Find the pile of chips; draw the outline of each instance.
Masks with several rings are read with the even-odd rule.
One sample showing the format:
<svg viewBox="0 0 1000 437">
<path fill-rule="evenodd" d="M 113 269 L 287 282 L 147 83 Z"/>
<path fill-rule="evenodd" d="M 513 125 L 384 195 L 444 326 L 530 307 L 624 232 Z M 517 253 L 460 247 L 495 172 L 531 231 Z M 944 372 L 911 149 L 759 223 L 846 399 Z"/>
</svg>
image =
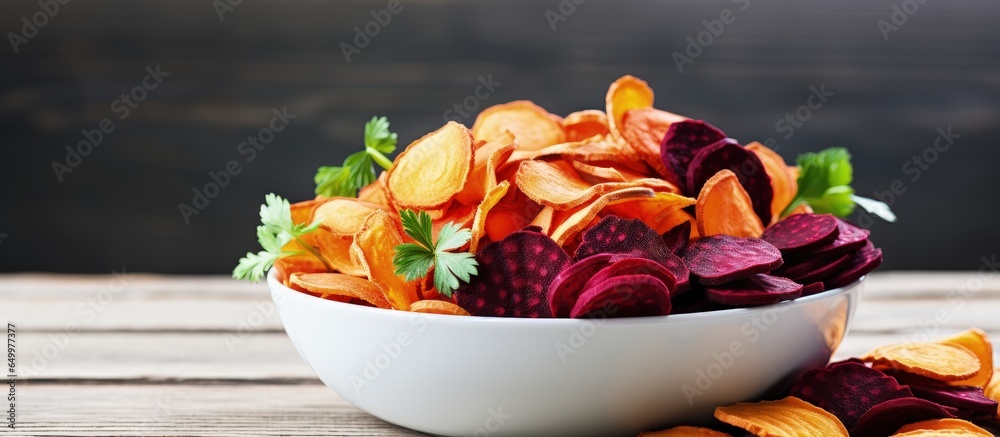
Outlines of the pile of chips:
<svg viewBox="0 0 1000 437">
<path fill-rule="evenodd" d="M 375 182 L 361 189 L 357 198 L 323 197 L 291 205 L 294 223 L 321 222 L 320 229 L 302 237 L 336 270 L 332 271 L 293 240 L 285 250 L 304 253 L 279 259 L 275 264 L 279 279 L 292 288 L 324 298 L 387 309 L 448 314 L 511 317 L 624 317 L 661 315 L 770 304 L 852 283 L 878 266 L 882 253 L 868 242 L 868 232 L 829 215 L 814 215 L 805 204 L 783 217 L 797 191 L 797 169 L 760 143 L 742 146 L 713 125 L 654 108 L 652 89 L 642 80 L 626 75 L 609 86 L 603 110 L 581 110 L 561 118 L 528 101 L 517 101 L 485 108 L 470 129 L 453 121 L 411 143 Z M 393 257 L 396 246 L 412 241 L 402 230 L 399 212 L 405 210 L 424 211 L 432 218 L 434 235 L 448 222 L 471 231 L 469 244 L 459 249 L 476 255 L 479 274 L 449 297 L 440 294 L 429 279 L 408 280 L 394 273 Z"/>
<path fill-rule="evenodd" d="M 977 329 L 971 329 L 932 343 L 905 343 L 876 348 L 861 358 L 832 363 L 804 374 L 796 381 L 785 398 L 754 403 L 742 403 L 716 408 L 715 416 L 720 422 L 711 428 L 684 426 L 653 432 L 641 433 L 641 437 L 674 436 L 729 436 L 737 427 L 757 436 L 797 436 L 801 435 L 877 437 L 892 436 L 922 437 L 939 436 L 994 436 L 979 425 L 995 427 L 1000 416 L 998 405 L 1000 398 L 1000 369 L 994 369 L 992 345 L 985 333 Z"/>
</svg>

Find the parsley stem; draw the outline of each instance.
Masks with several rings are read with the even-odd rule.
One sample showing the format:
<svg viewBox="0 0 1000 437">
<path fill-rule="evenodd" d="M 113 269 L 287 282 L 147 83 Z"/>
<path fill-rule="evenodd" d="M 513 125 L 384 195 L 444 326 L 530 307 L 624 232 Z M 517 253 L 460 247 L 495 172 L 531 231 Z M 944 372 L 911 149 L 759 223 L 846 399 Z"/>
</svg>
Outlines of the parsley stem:
<svg viewBox="0 0 1000 437">
<path fill-rule="evenodd" d="M 371 147 L 366 146 L 366 151 L 369 156 L 371 156 L 374 161 L 385 170 L 390 170 L 393 165 L 392 161 L 379 151 Z"/>
<path fill-rule="evenodd" d="M 315 257 L 320 260 L 326 269 L 330 271 L 334 271 L 335 270 L 322 255 L 318 250 L 311 245 L 303 241 L 297 236 L 295 236 L 295 241 L 303 248 Z"/>
</svg>

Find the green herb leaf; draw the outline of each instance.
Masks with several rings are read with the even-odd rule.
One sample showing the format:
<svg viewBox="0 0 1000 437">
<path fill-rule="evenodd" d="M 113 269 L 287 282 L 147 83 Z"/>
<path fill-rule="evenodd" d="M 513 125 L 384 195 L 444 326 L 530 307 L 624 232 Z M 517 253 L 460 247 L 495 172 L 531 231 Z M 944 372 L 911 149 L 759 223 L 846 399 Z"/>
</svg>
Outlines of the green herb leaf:
<svg viewBox="0 0 1000 437">
<path fill-rule="evenodd" d="M 389 131 L 389 123 L 385 117 L 373 117 L 364 127 L 364 150 L 349 155 L 345 160 L 342 166 L 324 166 L 319 168 L 314 178 L 316 184 L 315 193 L 322 196 L 330 197 L 334 196 L 351 197 L 357 196 L 358 190 L 374 182 L 377 178 L 375 163 L 388 171 L 392 166 L 392 162 L 386 155 L 395 151 L 397 142 L 397 134 Z"/>
<path fill-rule="evenodd" d="M 309 224 L 295 224 L 291 217 L 290 204 L 287 200 L 270 192 L 265 198 L 265 203 L 260 210 L 261 225 L 257 227 L 257 234 L 258 242 L 264 250 L 257 253 L 248 252 L 246 256 L 240 259 L 237 266 L 233 272 L 233 279 L 247 279 L 253 282 L 257 282 L 266 275 L 266 271 L 272 267 L 275 261 L 283 257 L 301 254 L 303 251 L 283 251 L 284 247 L 293 240 L 297 242 L 298 246 L 319 259 L 329 270 L 334 270 L 316 248 L 303 241 L 300 237 L 316 230 L 319 226 L 319 220 Z"/>
<path fill-rule="evenodd" d="M 478 264 L 473 255 L 467 252 L 450 252 L 465 245 L 471 238 L 471 230 L 461 229 L 457 224 L 450 222 L 444 225 L 439 233 L 437 242 L 433 242 L 433 230 L 431 217 L 424 210 L 418 213 L 411 210 L 402 210 L 400 215 L 404 230 L 417 243 L 407 243 L 397 246 L 393 261 L 396 275 L 404 275 L 407 282 L 425 277 L 433 267 L 434 273 L 433 282 L 438 291 L 447 297 L 451 297 L 454 290 L 460 286 L 460 281 L 468 283 L 472 276 L 478 274 Z"/>
<path fill-rule="evenodd" d="M 798 188 L 796 196 L 782 215 L 786 215 L 803 204 L 807 204 L 817 213 L 829 213 L 839 217 L 846 217 L 854 211 L 856 203 L 867 210 L 889 221 L 894 221 L 895 217 L 886 204 L 855 195 L 852 186 L 853 172 L 850 153 L 845 148 L 829 148 L 817 153 L 803 153 L 796 159 L 799 167 Z"/>
</svg>

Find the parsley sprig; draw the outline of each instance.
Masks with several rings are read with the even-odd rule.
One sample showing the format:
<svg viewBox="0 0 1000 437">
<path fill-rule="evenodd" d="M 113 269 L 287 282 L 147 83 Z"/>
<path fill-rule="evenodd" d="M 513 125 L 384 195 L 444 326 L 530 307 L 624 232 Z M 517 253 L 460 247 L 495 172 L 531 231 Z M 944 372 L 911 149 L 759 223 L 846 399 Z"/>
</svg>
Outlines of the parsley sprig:
<svg viewBox="0 0 1000 437">
<path fill-rule="evenodd" d="M 265 276 L 267 270 L 280 258 L 305 253 L 310 253 L 321 261 L 328 270 L 334 270 L 316 248 L 302 240 L 302 236 L 314 231 L 319 227 L 319 221 L 308 224 L 295 224 L 292 219 L 289 201 L 270 192 L 265 198 L 265 202 L 260 209 L 261 224 L 257 228 L 258 242 L 264 250 L 257 253 L 248 252 L 245 257 L 241 258 L 233 272 L 233 279 L 247 279 L 255 283 Z M 283 249 L 290 241 L 296 241 L 303 251 L 288 251 Z"/>
<path fill-rule="evenodd" d="M 445 296 L 452 297 L 453 291 L 459 287 L 459 280 L 468 283 L 472 276 L 478 274 L 478 264 L 473 255 L 467 252 L 452 252 L 471 240 L 471 230 L 461 229 L 457 224 L 450 222 L 444 225 L 439 232 L 437 242 L 433 241 L 431 217 L 423 210 L 418 213 L 411 210 L 402 210 L 400 215 L 404 231 L 417 243 L 405 243 L 397 246 L 393 261 L 396 275 L 404 275 L 406 280 L 410 281 L 425 277 L 433 267 L 434 273 L 433 282 L 436 289 Z"/>
<path fill-rule="evenodd" d="M 796 159 L 799 167 L 798 192 L 782 215 L 786 215 L 803 204 L 807 204 L 817 213 L 829 213 L 839 217 L 846 217 L 854 211 L 856 204 L 870 213 L 876 215 L 889 222 L 895 222 L 896 217 L 887 204 L 876 200 L 855 195 L 854 189 L 850 186 L 853 176 L 850 152 L 843 148 L 829 148 L 816 153 L 803 153 Z"/>
<path fill-rule="evenodd" d="M 314 179 L 316 184 L 315 193 L 322 196 L 330 197 L 334 196 L 351 197 L 356 197 L 359 189 L 372 183 L 377 179 L 376 171 L 373 165 L 377 164 L 385 170 L 389 170 L 393 164 L 387 156 L 395 151 L 397 142 L 397 134 L 389 131 L 389 123 L 385 117 L 374 117 L 365 124 L 364 135 L 365 149 L 348 156 L 341 166 L 323 166 L 318 169 Z"/>
</svg>

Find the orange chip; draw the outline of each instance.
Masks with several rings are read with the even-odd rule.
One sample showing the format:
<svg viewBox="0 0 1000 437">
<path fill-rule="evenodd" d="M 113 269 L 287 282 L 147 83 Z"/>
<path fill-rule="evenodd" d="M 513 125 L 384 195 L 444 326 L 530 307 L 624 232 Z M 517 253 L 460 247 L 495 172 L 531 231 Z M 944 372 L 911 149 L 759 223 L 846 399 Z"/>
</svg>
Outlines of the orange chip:
<svg viewBox="0 0 1000 437">
<path fill-rule="evenodd" d="M 672 428 L 660 431 L 644 432 L 640 433 L 637 437 L 732 437 L 728 434 L 707 428 L 690 426 L 679 426 Z"/>
<path fill-rule="evenodd" d="M 276 279 L 287 286 L 289 284 L 288 280 L 290 275 L 295 272 L 317 273 L 330 272 L 321 261 L 311 254 L 306 253 L 295 255 L 280 258 L 274 262 L 273 267 L 276 271 Z M 296 244 L 291 250 L 300 250 Z M 294 242 L 289 244 L 295 244 Z"/>
<path fill-rule="evenodd" d="M 788 206 L 794 198 L 797 192 L 797 180 L 789 170 L 789 168 L 781 156 L 758 142 L 752 142 L 745 147 L 752 152 L 760 159 L 764 166 L 765 171 L 770 178 L 773 195 L 771 208 L 772 216 L 772 224 L 780 219 L 781 214 Z"/>
<path fill-rule="evenodd" d="M 764 229 L 759 218 L 754 211 L 749 196 L 738 180 L 735 174 L 729 170 L 722 170 L 717 173 L 705 183 L 697 198 L 696 209 L 696 219 L 698 231 L 701 236 L 709 236 L 719 234 L 724 234 L 739 237 L 760 237 Z"/>
<path fill-rule="evenodd" d="M 676 211 L 690 206 L 695 204 L 696 200 L 685 196 L 670 192 L 657 192 L 654 197 L 646 199 L 642 199 L 624 204 L 610 206 L 608 209 L 615 214 L 624 218 L 633 218 L 640 219 L 648 225 L 652 227 L 658 224 Z"/>
<path fill-rule="evenodd" d="M 321 229 L 312 233 L 315 237 L 316 246 L 320 253 L 337 272 L 353 276 L 366 277 L 366 272 L 357 257 L 351 249 L 353 237 L 344 237 L 336 236 Z"/>
<path fill-rule="evenodd" d="M 455 122 L 449 122 L 441 128 L 411 143 L 396 159 L 392 169 L 388 171 L 386 184 L 390 198 L 399 209 L 417 209 L 428 210 L 442 208 L 464 189 L 468 181 L 474 162 L 473 141 L 472 136 L 466 127 Z"/>
<path fill-rule="evenodd" d="M 993 355 L 992 346 L 989 338 L 985 332 L 977 328 L 972 328 L 954 335 L 937 341 L 936 343 L 958 345 L 966 348 L 975 354 L 981 363 L 980 370 L 973 376 L 967 379 L 949 382 L 952 385 L 962 385 L 975 386 L 985 388 L 990 381 L 993 375 Z"/>
<path fill-rule="evenodd" d="M 466 310 L 455 304 L 450 302 L 438 300 L 422 300 L 412 303 L 409 310 L 413 312 L 449 315 L 467 316 L 471 315 Z"/>
<path fill-rule="evenodd" d="M 993 437 L 992 433 L 965 420 L 950 418 L 932 419 L 908 424 L 900 428 L 893 436 L 918 437 L 949 436 L 972 436 Z"/>
<path fill-rule="evenodd" d="M 614 182 L 627 182 L 628 180 L 619 170 L 611 166 L 605 167 L 593 165 L 578 161 L 572 161 L 572 165 L 586 181 L 591 183 Z"/>
<path fill-rule="evenodd" d="M 992 378 L 984 390 L 985 396 L 993 400 L 1000 402 L 1000 368 L 996 368 L 998 369 L 994 369 Z M 1000 420 L 1000 412 L 999 410 L 996 416 Z"/>
<path fill-rule="evenodd" d="M 457 201 L 466 204 L 477 203 L 482 200 L 487 192 L 497 184 L 497 170 L 499 166 L 507 161 L 516 148 L 516 143 L 514 137 L 509 131 L 505 131 L 502 135 L 492 141 L 483 144 L 475 150 L 475 158 L 470 181 L 462 192 L 456 197 Z"/>
<path fill-rule="evenodd" d="M 418 300 L 418 281 L 407 281 L 394 273 L 393 259 L 396 247 L 404 242 L 394 221 L 389 214 L 381 210 L 377 210 L 368 217 L 355 237 L 351 250 L 355 253 L 370 280 L 381 289 L 386 298 L 393 308 L 400 310 L 409 310 L 409 305 Z"/>
<path fill-rule="evenodd" d="M 475 210 L 475 215 L 472 224 L 469 252 L 475 254 L 478 248 L 479 242 L 486 234 L 486 221 L 491 210 L 505 196 L 509 189 L 510 185 L 507 181 L 502 181 L 500 184 L 492 188 Z"/>
<path fill-rule="evenodd" d="M 566 116 L 562 122 L 562 126 L 565 133 L 567 141 L 581 141 L 596 135 L 605 135 L 609 133 L 608 122 L 607 116 L 603 111 L 590 109 L 574 112 Z"/>
<path fill-rule="evenodd" d="M 631 154 L 637 159 L 655 170 L 661 176 L 675 184 L 679 184 L 679 178 L 663 163 L 661 155 L 661 145 L 668 128 L 673 123 L 688 119 L 686 117 L 649 107 L 647 108 L 637 108 L 625 112 L 622 121 L 621 134 L 626 143 Z"/>
<path fill-rule="evenodd" d="M 501 168 L 516 164 L 521 161 L 536 159 L 548 159 L 561 158 L 573 156 L 576 149 L 586 145 L 588 140 L 582 141 L 560 143 L 534 150 L 521 149 L 520 146 L 516 149 Z"/>
<path fill-rule="evenodd" d="M 580 205 L 595 197 L 598 193 L 594 186 L 585 182 L 577 176 L 563 171 L 551 163 L 540 161 L 530 160 L 521 162 L 516 175 L 516 185 L 525 195 L 541 205 L 550 206 L 558 210 L 566 210 Z"/>
<path fill-rule="evenodd" d="M 970 378 L 980 370 L 981 365 L 980 361 L 973 352 L 963 346 L 952 344 L 926 343 L 902 343 L 875 348 L 860 359 L 872 363 L 874 368 L 890 368 L 943 381 L 958 381 Z"/>
<path fill-rule="evenodd" d="M 357 197 L 358 200 L 378 205 L 385 209 L 390 210 L 394 208 L 390 199 L 389 198 L 386 187 L 386 179 L 389 172 L 382 171 L 376 181 L 360 189 Z"/>
<path fill-rule="evenodd" d="M 478 140 L 491 141 L 503 135 L 505 131 L 510 131 L 518 141 L 518 150 L 536 150 L 566 141 L 566 137 L 558 117 L 552 114 L 530 101 L 521 100 L 492 106 L 482 111 L 477 117 L 472 128 L 472 135 Z"/>
<path fill-rule="evenodd" d="M 689 238 L 693 240 L 699 237 L 697 224 L 693 216 L 683 209 L 678 209 L 667 215 L 652 227 L 658 234 L 663 234 L 677 226 L 685 222 L 691 222 Z"/>
<path fill-rule="evenodd" d="M 352 198 L 334 197 L 329 199 L 324 203 L 317 207 L 314 214 L 314 219 L 321 221 L 320 227 L 336 237 L 353 237 L 361 227 L 367 217 L 377 209 L 383 209 L 378 205 L 365 202 Z"/>
<path fill-rule="evenodd" d="M 609 132 L 617 140 L 623 140 L 620 130 L 625 112 L 632 109 L 651 107 L 654 99 L 653 91 L 646 82 L 631 75 L 625 75 L 611 84 L 606 95 L 606 112 L 608 119 Z"/>
<path fill-rule="evenodd" d="M 607 206 L 639 199 L 653 197 L 656 193 L 649 188 L 635 187 L 610 192 L 600 196 L 590 203 L 576 208 L 556 213 L 553 219 L 553 230 L 549 236 L 561 246 L 572 240 L 575 236 L 581 232 L 596 218 L 597 214 Z"/>
<path fill-rule="evenodd" d="M 757 436 L 768 437 L 819 436 L 830 437 L 840 436 L 849 437 L 847 430 L 837 417 L 822 409 L 796 397 L 790 396 L 780 400 L 751 403 L 742 403 L 716 408 L 715 417 L 721 421 L 744 429 Z"/>
<path fill-rule="evenodd" d="M 555 211 L 553 207 L 546 206 L 535 217 L 530 224 L 532 226 L 537 226 L 541 228 L 541 232 L 547 235 L 550 233 Z"/>
<path fill-rule="evenodd" d="M 296 272 L 291 275 L 290 282 L 322 297 L 326 294 L 345 296 L 362 300 L 380 308 L 387 309 L 392 308 L 379 287 L 369 280 L 353 276 L 335 273 L 306 273 Z"/>
<path fill-rule="evenodd" d="M 519 189 L 509 189 L 507 194 L 490 212 L 486 220 L 486 233 L 491 241 L 498 241 L 513 232 L 525 227 L 536 217 L 543 207 L 524 195 Z"/>
</svg>

